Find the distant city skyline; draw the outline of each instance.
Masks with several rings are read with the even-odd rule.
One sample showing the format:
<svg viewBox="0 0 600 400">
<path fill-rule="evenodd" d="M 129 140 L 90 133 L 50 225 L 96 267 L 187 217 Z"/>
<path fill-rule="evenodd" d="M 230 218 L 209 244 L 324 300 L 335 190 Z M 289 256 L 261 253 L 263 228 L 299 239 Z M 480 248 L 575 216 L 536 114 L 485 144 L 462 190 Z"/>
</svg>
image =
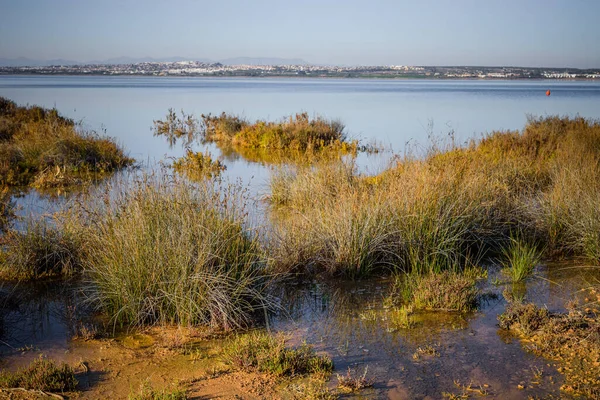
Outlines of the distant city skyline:
<svg viewBox="0 0 600 400">
<path fill-rule="evenodd" d="M 136 58 L 207 60 L 216 61 L 240 57 L 296 59 L 319 65 L 446 65 L 599 68 L 600 64 L 600 24 L 595 23 L 600 11 L 600 2 L 595 0 L 509 0 L 495 3 L 469 0 L 409 1 L 375 0 L 370 2 L 314 0 L 295 1 L 254 0 L 195 1 L 191 0 L 163 1 L 105 0 L 99 3 L 73 0 L 0 0 L 0 59 L 26 58 L 36 60 L 64 59 L 80 62 L 105 60 L 119 57 Z"/>
</svg>

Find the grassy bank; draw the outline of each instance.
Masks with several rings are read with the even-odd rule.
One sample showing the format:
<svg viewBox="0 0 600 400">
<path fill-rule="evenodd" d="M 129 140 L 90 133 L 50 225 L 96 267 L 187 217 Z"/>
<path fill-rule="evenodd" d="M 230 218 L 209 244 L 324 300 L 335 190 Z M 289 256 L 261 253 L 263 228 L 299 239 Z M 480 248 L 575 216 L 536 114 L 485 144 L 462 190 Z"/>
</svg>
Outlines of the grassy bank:
<svg viewBox="0 0 600 400">
<path fill-rule="evenodd" d="M 498 254 L 511 243 L 510 237 L 516 232 L 523 241 L 540 243 L 551 254 L 588 257 L 593 262 L 599 262 L 600 214 L 595 206 L 600 198 L 600 123 L 581 119 L 551 117 L 531 120 L 522 132 L 495 132 L 464 147 L 432 145 L 424 155 L 406 155 L 389 169 L 377 176 L 361 176 L 351 162 L 325 162 L 311 166 L 289 166 L 277 168 L 271 178 L 271 201 L 279 212 L 274 237 L 276 258 L 283 269 L 304 268 L 355 277 L 369 275 L 374 271 L 391 270 L 433 272 L 466 267 L 487 256 Z"/>
<path fill-rule="evenodd" d="M 84 132 L 71 120 L 61 116 L 55 109 L 47 109 L 35 106 L 22 107 L 7 99 L 0 97 L 0 185 L 16 186 L 29 185 L 39 188 L 61 187 L 79 184 L 86 180 L 93 179 L 129 165 L 133 162 L 112 139 L 101 137 L 93 133 Z"/>
</svg>

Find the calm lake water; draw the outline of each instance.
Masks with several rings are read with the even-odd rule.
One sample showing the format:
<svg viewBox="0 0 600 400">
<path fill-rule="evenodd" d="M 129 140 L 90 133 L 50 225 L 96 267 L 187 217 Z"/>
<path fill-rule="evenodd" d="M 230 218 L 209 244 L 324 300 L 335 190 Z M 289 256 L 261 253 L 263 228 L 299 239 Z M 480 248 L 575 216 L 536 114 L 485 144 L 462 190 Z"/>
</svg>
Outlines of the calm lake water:
<svg viewBox="0 0 600 400">
<path fill-rule="evenodd" d="M 151 128 L 154 120 L 163 118 L 169 108 L 195 114 L 228 112 L 254 119 L 276 120 L 301 111 L 339 119 L 345 123 L 349 135 L 365 142 L 375 141 L 391 147 L 394 152 L 401 153 L 407 143 L 427 144 L 429 133 L 442 138 L 452 131 L 459 142 L 495 130 L 522 129 L 528 116 L 563 115 L 600 118 L 600 82 L 517 81 L 386 80 L 322 79 L 263 79 L 135 77 L 23 76 L 0 76 L 0 95 L 22 104 L 34 104 L 56 108 L 66 116 L 82 121 L 87 128 L 115 137 L 137 160 L 155 162 L 166 157 L 183 154 L 180 148 L 170 150 L 163 138 L 152 137 Z M 263 184 L 269 173 L 259 165 L 239 160 L 228 160 L 228 176 L 241 178 Z M 386 166 L 385 157 L 362 157 L 359 161 L 365 169 L 375 172 Z M 549 89 L 553 92 L 549 98 L 544 93 Z"/>
</svg>

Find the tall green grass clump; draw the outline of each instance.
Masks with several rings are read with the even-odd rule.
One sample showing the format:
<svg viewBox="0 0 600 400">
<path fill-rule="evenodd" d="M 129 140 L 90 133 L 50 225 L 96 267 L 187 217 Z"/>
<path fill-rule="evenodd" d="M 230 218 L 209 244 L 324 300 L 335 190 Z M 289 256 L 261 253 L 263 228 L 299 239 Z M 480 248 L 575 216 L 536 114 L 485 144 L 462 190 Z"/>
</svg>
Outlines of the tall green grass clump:
<svg viewBox="0 0 600 400">
<path fill-rule="evenodd" d="M 0 388 L 20 388 L 30 390 L 38 390 L 50 392 L 59 392 L 72 391 L 76 390 L 78 382 L 72 368 L 66 364 L 58 365 L 53 361 L 49 359 L 40 356 L 40 357 L 31 362 L 28 366 L 13 373 L 6 371 L 0 372 Z"/>
<path fill-rule="evenodd" d="M 267 289 L 270 279 L 265 256 L 254 231 L 247 227 L 245 200 L 239 187 L 230 186 L 220 190 L 211 181 L 195 185 L 177 178 L 144 176 L 129 184 L 116 195 L 106 197 L 103 207 L 92 212 L 89 236 L 91 250 L 86 269 L 92 285 L 92 298 L 117 323 L 131 325 L 165 324 L 206 325 L 228 329 L 250 324 L 254 313 L 270 307 Z"/>
<path fill-rule="evenodd" d="M 234 368 L 245 371 L 252 371 L 267 372 L 277 376 L 292 376 L 309 374 L 328 375 L 333 371 L 333 363 L 329 357 L 316 355 L 312 347 L 305 344 L 297 348 L 286 347 L 284 337 L 262 332 L 253 332 L 248 334 L 238 336 L 231 341 L 225 350 L 224 355 L 224 360 Z"/>
<path fill-rule="evenodd" d="M 513 282 L 519 282 L 525 279 L 532 274 L 534 269 L 540 262 L 542 258 L 542 253 L 535 245 L 531 245 L 521 238 L 517 237 L 511 237 L 508 246 L 503 248 L 500 262 L 503 266 L 503 273 L 510 277 Z"/>
<path fill-rule="evenodd" d="M 0 185 L 16 186 L 34 184 L 38 188 L 70 186 L 125 167 L 133 162 L 112 139 L 101 137 L 93 133 L 82 132 L 75 122 L 59 115 L 55 109 L 50 110 L 35 106 L 22 108 L 6 98 L 0 98 Z"/>
</svg>

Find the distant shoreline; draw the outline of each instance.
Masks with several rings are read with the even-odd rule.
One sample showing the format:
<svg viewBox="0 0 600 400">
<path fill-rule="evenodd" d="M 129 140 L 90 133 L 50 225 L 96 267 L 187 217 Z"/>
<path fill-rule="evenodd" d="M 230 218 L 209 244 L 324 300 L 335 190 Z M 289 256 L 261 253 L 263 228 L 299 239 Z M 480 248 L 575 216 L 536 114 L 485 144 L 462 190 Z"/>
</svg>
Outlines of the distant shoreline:
<svg viewBox="0 0 600 400">
<path fill-rule="evenodd" d="M 10 72 L 0 70 L 0 76 L 28 76 L 51 77 L 55 76 L 76 77 L 125 77 L 148 78 L 199 78 L 228 79 L 245 78 L 258 80 L 263 79 L 275 78 L 282 79 L 326 79 L 349 80 L 369 79 L 390 80 L 419 80 L 442 81 L 579 81 L 600 82 L 600 78 L 573 77 L 565 78 L 529 77 L 473 77 L 419 76 L 392 76 L 370 75 L 350 76 L 328 75 L 308 75 L 270 74 L 254 75 L 250 74 L 246 75 L 241 74 L 237 75 L 197 74 L 184 75 L 184 74 L 171 75 L 149 74 L 113 73 L 109 74 L 97 73 L 55 73 L 33 72 Z"/>
</svg>

